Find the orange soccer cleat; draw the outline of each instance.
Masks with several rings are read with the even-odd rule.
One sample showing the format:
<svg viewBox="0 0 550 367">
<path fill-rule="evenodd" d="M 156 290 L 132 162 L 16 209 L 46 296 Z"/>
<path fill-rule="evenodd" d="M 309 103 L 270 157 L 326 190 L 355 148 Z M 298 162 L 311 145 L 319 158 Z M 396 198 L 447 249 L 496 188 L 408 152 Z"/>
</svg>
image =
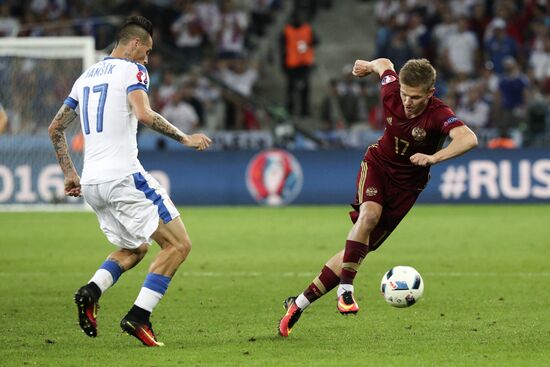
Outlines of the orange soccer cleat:
<svg viewBox="0 0 550 367">
<path fill-rule="evenodd" d="M 284 306 L 286 310 L 286 313 L 280 321 L 279 328 L 279 334 L 284 337 L 288 337 L 291 332 L 293 327 L 296 323 L 302 314 L 302 310 L 295 304 L 296 297 L 289 297 L 284 301 Z"/>
<path fill-rule="evenodd" d="M 338 297 L 337 307 L 338 311 L 343 315 L 354 314 L 358 313 L 359 307 L 355 300 L 351 291 L 345 291 L 340 297 Z"/>
</svg>

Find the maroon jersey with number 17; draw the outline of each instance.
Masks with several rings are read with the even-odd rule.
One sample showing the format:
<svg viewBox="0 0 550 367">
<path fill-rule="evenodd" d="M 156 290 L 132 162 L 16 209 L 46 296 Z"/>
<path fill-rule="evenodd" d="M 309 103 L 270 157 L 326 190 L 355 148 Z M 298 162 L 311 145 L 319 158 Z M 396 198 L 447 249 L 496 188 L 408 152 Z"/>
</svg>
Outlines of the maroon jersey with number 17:
<svg viewBox="0 0 550 367">
<path fill-rule="evenodd" d="M 429 168 L 413 165 L 409 158 L 416 153 L 433 154 L 441 148 L 444 141 L 450 130 L 465 124 L 456 117 L 453 111 L 438 98 L 432 97 L 423 113 L 411 120 L 406 117 L 403 104 L 400 95 L 400 85 L 398 76 L 393 70 L 386 70 L 381 77 L 381 93 L 386 127 L 383 135 L 376 144 L 370 147 L 365 155 L 365 160 L 375 162 L 386 171 L 391 181 L 403 189 L 422 190 L 428 182 Z"/>
</svg>

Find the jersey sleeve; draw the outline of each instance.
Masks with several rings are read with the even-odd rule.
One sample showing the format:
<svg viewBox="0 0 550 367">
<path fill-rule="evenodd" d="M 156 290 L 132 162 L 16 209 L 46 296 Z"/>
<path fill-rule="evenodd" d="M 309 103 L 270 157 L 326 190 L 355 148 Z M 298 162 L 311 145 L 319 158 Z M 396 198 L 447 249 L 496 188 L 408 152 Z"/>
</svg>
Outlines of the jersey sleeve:
<svg viewBox="0 0 550 367">
<path fill-rule="evenodd" d="M 392 70 L 388 69 L 382 75 L 380 80 L 381 90 L 381 96 L 383 105 L 385 110 L 390 113 L 400 118 L 405 118 L 404 110 L 400 96 L 400 85 L 398 76 L 396 72 Z"/>
<path fill-rule="evenodd" d="M 448 135 L 451 130 L 456 127 L 461 126 L 466 124 L 458 118 L 453 111 L 449 107 L 445 106 L 441 106 L 437 111 L 432 121 L 437 124 L 437 128 L 443 133 L 441 134 Z"/>
<path fill-rule="evenodd" d="M 79 102 L 78 97 L 77 88 L 80 78 L 75 81 L 70 93 L 64 101 L 64 104 L 71 108 L 71 109 L 76 110 Z"/>
<path fill-rule="evenodd" d="M 149 86 L 149 78 L 147 70 L 143 65 L 135 63 L 137 64 L 130 64 L 127 69 L 124 82 L 126 87 L 126 93 L 130 93 L 132 91 L 140 89 L 145 91 L 147 94 Z"/>
</svg>

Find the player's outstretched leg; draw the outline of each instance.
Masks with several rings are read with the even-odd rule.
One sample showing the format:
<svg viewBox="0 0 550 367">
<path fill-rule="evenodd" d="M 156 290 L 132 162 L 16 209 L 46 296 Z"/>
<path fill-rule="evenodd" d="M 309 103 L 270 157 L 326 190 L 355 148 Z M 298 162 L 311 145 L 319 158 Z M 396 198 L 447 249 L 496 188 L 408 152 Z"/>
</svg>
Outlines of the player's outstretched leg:
<svg viewBox="0 0 550 367">
<path fill-rule="evenodd" d="M 359 311 L 359 306 L 353 296 L 353 281 L 361 262 L 368 252 L 368 246 L 365 244 L 357 241 L 347 240 L 343 258 L 340 284 L 337 291 L 338 300 L 337 303 L 337 309 L 342 315 L 355 314 Z"/>
<path fill-rule="evenodd" d="M 343 252 L 340 252 L 333 257 L 323 268 L 318 276 L 317 276 L 303 293 L 296 297 L 290 297 L 285 300 L 284 305 L 286 310 L 285 314 L 279 323 L 279 334 L 284 337 L 287 337 L 290 333 L 303 312 L 310 304 L 318 299 L 338 285 L 340 281 L 339 276 L 328 266 L 338 268 L 337 264 L 341 262 Z"/>
<path fill-rule="evenodd" d="M 93 337 L 97 337 L 97 312 L 99 308 L 99 298 L 105 290 L 114 285 L 124 270 L 118 262 L 108 259 L 100 266 L 88 284 L 85 285 L 76 291 L 74 298 L 77 307 L 79 323 L 81 328 L 87 336 Z"/>
<path fill-rule="evenodd" d="M 191 249 L 191 243 L 183 223 L 179 217 L 177 217 L 167 223 L 161 221 L 157 230 L 153 233 L 152 237 L 160 246 L 161 250 L 157 255 L 150 268 L 139 294 L 135 301 L 133 306 L 124 318 L 121 320 L 120 325 L 123 331 L 136 338 L 145 345 L 154 347 L 159 346 L 164 346 L 164 344 L 158 341 L 151 325 L 150 316 L 153 310 L 161 300 L 167 290 L 171 280 L 176 271 L 186 258 Z"/>
</svg>

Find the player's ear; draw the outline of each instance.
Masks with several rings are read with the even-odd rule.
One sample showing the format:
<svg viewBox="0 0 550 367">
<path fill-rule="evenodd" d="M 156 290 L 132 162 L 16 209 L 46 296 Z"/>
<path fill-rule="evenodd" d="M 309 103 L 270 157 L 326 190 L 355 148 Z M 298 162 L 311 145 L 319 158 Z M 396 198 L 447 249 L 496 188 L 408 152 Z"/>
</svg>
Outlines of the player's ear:
<svg viewBox="0 0 550 367">
<path fill-rule="evenodd" d="M 433 87 L 429 89 L 428 94 L 428 98 L 431 98 L 435 92 L 435 87 Z"/>
</svg>

